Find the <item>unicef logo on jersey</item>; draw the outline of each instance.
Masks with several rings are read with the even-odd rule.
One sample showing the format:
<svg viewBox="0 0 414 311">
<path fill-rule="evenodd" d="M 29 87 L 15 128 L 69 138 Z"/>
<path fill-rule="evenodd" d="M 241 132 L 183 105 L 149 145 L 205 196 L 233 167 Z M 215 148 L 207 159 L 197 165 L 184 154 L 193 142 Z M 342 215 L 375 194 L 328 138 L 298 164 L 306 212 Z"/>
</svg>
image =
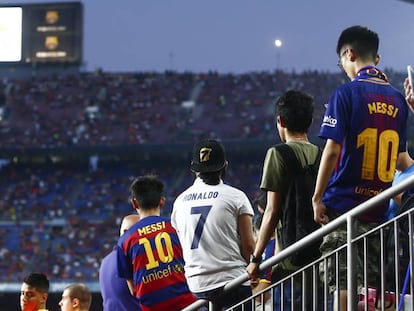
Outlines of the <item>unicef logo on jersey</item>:
<svg viewBox="0 0 414 311">
<path fill-rule="evenodd" d="M 329 115 L 330 116 L 325 116 L 323 120 L 322 126 L 324 126 L 335 127 L 337 123 L 337 119 L 333 118 Z"/>
</svg>

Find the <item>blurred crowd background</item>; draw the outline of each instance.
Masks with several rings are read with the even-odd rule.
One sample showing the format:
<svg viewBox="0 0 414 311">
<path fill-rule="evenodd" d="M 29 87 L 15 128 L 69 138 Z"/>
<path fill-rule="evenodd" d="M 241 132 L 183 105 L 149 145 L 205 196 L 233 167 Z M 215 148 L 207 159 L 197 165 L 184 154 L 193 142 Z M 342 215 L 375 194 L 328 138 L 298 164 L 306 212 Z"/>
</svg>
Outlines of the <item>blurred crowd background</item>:
<svg viewBox="0 0 414 311">
<path fill-rule="evenodd" d="M 314 121 L 309 134 L 311 141 L 322 144 L 317 137 L 326 104 L 335 88 L 347 80 L 345 74 L 313 71 L 298 73 L 278 70 L 274 72 L 254 72 L 242 74 L 156 72 L 145 72 L 122 74 L 97 71 L 74 75 L 48 75 L 17 79 L 0 80 L 0 282 L 20 282 L 24 275 L 34 270 L 46 272 L 52 281 L 97 281 L 100 262 L 117 242 L 121 217 L 134 212 L 129 203 L 129 186 L 135 176 L 152 173 L 161 177 L 166 186 L 167 204 L 162 213 L 169 215 L 174 197 L 193 182 L 193 176 L 189 168 L 192 144 L 203 138 L 215 138 L 224 142 L 230 164 L 225 181 L 245 191 L 253 203 L 258 196 L 261 172 L 264 156 L 268 147 L 279 142 L 275 127 L 274 103 L 277 97 L 288 89 L 299 89 L 313 95 L 315 99 Z M 393 86 L 402 91 L 406 73 L 385 69 Z M 408 135 L 412 141 L 414 124 L 410 115 Z"/>
</svg>

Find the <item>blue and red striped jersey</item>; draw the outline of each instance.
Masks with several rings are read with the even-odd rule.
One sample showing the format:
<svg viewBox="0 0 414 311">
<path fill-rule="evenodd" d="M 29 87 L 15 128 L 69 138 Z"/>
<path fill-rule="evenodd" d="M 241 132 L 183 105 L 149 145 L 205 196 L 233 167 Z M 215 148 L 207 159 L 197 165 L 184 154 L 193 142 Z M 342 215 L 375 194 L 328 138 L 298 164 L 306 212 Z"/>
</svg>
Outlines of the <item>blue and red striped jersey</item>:
<svg viewBox="0 0 414 311">
<path fill-rule="evenodd" d="M 319 137 L 327 139 L 331 139 L 341 145 L 341 151 L 336 168 L 329 181 L 323 200 L 324 204 L 328 207 L 342 213 L 346 212 L 391 186 L 395 172 L 398 153 L 406 150 L 407 121 L 408 111 L 404 96 L 389 83 L 385 75 L 374 67 L 368 66 L 361 69 L 353 80 L 337 88 L 329 101 L 320 130 Z M 364 221 L 380 222 L 386 220 L 388 201 L 360 217 Z"/>
<path fill-rule="evenodd" d="M 121 236 L 118 242 L 117 251 L 118 273 L 121 278 L 132 279 L 134 283 L 136 291 L 136 295 L 140 302 L 143 310 L 179 310 L 192 303 L 196 300 L 195 296 L 191 293 L 188 287 L 184 272 L 184 263 L 181 246 L 176 231 L 172 226 L 169 218 L 157 216 L 149 216 L 142 219 Z"/>
</svg>

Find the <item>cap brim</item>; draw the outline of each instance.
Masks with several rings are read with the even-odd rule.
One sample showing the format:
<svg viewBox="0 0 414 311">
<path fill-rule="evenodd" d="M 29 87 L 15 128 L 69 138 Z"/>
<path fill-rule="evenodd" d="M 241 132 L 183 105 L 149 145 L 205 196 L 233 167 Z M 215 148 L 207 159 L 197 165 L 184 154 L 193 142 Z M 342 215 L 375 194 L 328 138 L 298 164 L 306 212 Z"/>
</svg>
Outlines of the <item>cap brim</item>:
<svg viewBox="0 0 414 311">
<path fill-rule="evenodd" d="M 206 172 L 215 172 L 219 171 L 223 168 L 225 167 L 226 163 L 217 165 L 212 165 L 208 166 L 195 163 L 192 162 L 190 167 L 192 171 L 197 172 L 203 173 Z"/>
</svg>

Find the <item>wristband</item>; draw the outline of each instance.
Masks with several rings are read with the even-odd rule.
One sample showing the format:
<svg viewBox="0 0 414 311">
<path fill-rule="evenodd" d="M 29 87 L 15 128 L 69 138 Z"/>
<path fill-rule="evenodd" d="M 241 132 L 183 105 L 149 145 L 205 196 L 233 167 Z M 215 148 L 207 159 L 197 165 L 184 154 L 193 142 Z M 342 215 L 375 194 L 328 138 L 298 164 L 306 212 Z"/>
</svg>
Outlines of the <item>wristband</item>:
<svg viewBox="0 0 414 311">
<path fill-rule="evenodd" d="M 256 257 L 253 255 L 251 255 L 250 260 L 251 263 L 261 263 L 262 261 L 261 255 L 260 257 Z"/>
</svg>

